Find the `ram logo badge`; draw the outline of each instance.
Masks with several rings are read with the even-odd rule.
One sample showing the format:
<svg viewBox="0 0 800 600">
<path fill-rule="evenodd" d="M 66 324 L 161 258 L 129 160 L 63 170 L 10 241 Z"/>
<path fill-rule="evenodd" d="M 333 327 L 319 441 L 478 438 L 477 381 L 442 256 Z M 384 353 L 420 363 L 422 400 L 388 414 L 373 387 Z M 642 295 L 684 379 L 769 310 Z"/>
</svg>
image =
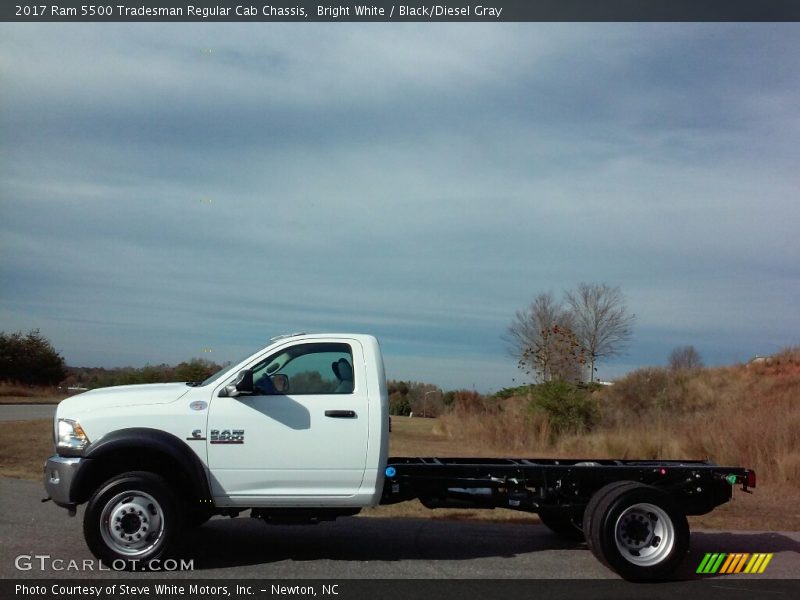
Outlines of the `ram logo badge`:
<svg viewBox="0 0 800 600">
<path fill-rule="evenodd" d="M 244 444 L 244 429 L 222 430 L 212 429 L 210 433 L 210 444 Z"/>
<path fill-rule="evenodd" d="M 186 440 L 191 441 L 199 441 L 206 440 L 206 437 L 202 435 L 202 430 L 200 429 L 195 429 L 191 432 L 191 436 L 186 438 Z"/>
</svg>

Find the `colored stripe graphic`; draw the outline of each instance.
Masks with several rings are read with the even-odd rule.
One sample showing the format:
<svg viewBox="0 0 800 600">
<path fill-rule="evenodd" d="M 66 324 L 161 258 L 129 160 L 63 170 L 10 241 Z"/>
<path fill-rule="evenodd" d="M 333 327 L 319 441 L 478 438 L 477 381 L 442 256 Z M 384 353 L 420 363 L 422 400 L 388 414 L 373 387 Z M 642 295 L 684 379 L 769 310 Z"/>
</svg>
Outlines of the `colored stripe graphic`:
<svg viewBox="0 0 800 600">
<path fill-rule="evenodd" d="M 735 574 L 739 573 L 752 574 L 756 574 L 763 573 L 774 555 L 771 553 L 757 553 L 753 554 L 747 553 L 706 553 L 696 571 L 699 574 Z"/>
<path fill-rule="evenodd" d="M 741 570 L 749 554 L 745 553 L 736 553 L 728 555 L 728 558 L 719 573 L 728 574 L 739 573 Z"/>
<path fill-rule="evenodd" d="M 759 571 L 758 572 L 762 574 L 765 570 L 768 564 L 771 560 L 774 554 L 770 553 L 765 555 L 766 556 L 763 562 Z"/>
<path fill-rule="evenodd" d="M 721 553 L 713 564 L 712 564 L 709 572 L 712 573 L 717 573 L 718 570 L 726 555 L 725 553 Z"/>
<path fill-rule="evenodd" d="M 720 573 L 724 574 L 729 572 L 729 569 L 734 560 L 738 560 L 738 554 L 728 554 L 726 559 L 723 564 L 720 570 Z"/>
<path fill-rule="evenodd" d="M 774 554 L 754 554 L 744 571 L 746 573 L 763 573 L 765 570 L 767 565 L 771 560 Z"/>
<path fill-rule="evenodd" d="M 696 573 L 707 573 L 706 568 L 711 559 L 711 555 L 710 553 L 706 553 L 703 559 L 698 567 L 696 571 Z"/>
<path fill-rule="evenodd" d="M 749 556 L 749 553 L 742 553 L 739 560 L 734 566 L 733 570 L 730 572 L 736 573 L 740 573 L 746 562 Z"/>
</svg>

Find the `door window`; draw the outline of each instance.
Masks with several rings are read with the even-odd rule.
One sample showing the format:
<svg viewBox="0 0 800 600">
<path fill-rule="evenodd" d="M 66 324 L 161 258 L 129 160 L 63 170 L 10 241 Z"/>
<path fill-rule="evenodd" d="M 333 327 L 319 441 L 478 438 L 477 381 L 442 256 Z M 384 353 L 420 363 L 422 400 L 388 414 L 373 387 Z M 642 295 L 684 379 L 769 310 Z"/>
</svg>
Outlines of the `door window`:
<svg viewBox="0 0 800 600">
<path fill-rule="evenodd" d="M 310 343 L 292 346 L 273 355 L 256 365 L 253 370 L 255 387 L 258 393 L 266 395 L 283 394 L 296 395 L 319 394 L 348 394 L 353 392 L 354 386 L 353 356 L 351 348 L 348 344 L 338 343 Z"/>
</svg>

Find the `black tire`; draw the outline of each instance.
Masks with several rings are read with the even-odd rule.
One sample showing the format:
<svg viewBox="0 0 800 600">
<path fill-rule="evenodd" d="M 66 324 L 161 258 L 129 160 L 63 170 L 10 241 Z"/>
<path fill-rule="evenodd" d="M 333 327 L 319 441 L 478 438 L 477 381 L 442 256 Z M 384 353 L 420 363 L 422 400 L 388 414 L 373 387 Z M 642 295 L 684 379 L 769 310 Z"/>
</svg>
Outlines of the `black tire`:
<svg viewBox="0 0 800 600">
<path fill-rule="evenodd" d="M 581 521 L 568 512 L 553 510 L 543 509 L 538 512 L 538 516 L 542 524 L 558 535 L 567 539 L 575 541 L 584 541 L 584 534 L 579 524 Z"/>
<path fill-rule="evenodd" d="M 184 526 L 189 529 L 198 528 L 207 522 L 215 514 L 210 510 L 199 508 L 187 508 L 184 520 Z"/>
<path fill-rule="evenodd" d="M 602 562 L 626 579 L 633 581 L 650 581 L 666 579 L 679 565 L 688 551 L 690 538 L 688 523 L 685 515 L 676 505 L 667 493 L 654 487 L 636 483 L 612 488 L 595 504 L 587 536 L 592 540 L 589 545 L 593 554 Z"/>
<path fill-rule="evenodd" d="M 593 546 L 591 532 L 592 526 L 595 521 L 594 517 L 598 504 L 604 500 L 608 495 L 618 489 L 625 487 L 634 487 L 640 485 L 636 482 L 627 480 L 611 482 L 599 489 L 590 499 L 584 512 L 582 527 L 585 539 L 590 550 L 593 550 Z M 604 561 L 600 561 L 607 565 Z"/>
<path fill-rule="evenodd" d="M 162 477 L 149 472 L 128 472 L 115 477 L 102 484 L 89 500 L 84 517 L 84 536 L 91 552 L 107 566 L 120 570 L 139 570 L 152 568 L 152 561 L 159 561 L 163 559 L 178 536 L 182 523 L 177 497 Z"/>
</svg>

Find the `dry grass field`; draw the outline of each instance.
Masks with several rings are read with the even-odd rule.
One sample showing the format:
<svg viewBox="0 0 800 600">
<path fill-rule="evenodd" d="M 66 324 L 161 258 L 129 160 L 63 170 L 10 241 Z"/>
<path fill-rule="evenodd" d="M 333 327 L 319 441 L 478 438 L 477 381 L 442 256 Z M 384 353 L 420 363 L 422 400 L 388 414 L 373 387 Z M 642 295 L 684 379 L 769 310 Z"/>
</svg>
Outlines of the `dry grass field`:
<svg viewBox="0 0 800 600">
<path fill-rule="evenodd" d="M 746 495 L 737 491 L 733 501 L 705 516 L 691 518 L 693 527 L 770 530 L 800 530 L 800 493 L 795 489 L 760 483 L 754 494 Z M 43 460 L 52 453 L 52 422 L 47 420 L 4 423 L 4 435 L 0 437 L 0 476 L 37 480 L 41 480 Z M 394 417 L 390 454 L 397 456 L 471 456 L 478 457 L 503 456 L 521 456 L 520 453 L 495 451 L 478 443 L 472 444 L 455 441 L 441 433 L 441 424 L 435 419 L 427 419 Z M 379 507 L 361 511 L 364 517 L 407 517 L 455 520 L 466 519 L 483 519 L 519 522 L 537 522 L 536 515 L 502 509 L 491 510 L 427 509 L 416 501 Z"/>
<path fill-rule="evenodd" d="M 800 351 L 792 350 L 757 364 L 704 370 L 678 375 L 655 369 L 638 371 L 611 387 L 598 392 L 603 418 L 591 432 L 553 436 L 546 418 L 531 418 L 526 398 L 513 398 L 503 401 L 502 410 L 488 414 L 475 407 L 450 412 L 437 419 L 394 417 L 390 445 L 391 456 L 554 457 L 590 458 L 711 459 L 720 464 L 739 465 L 756 469 L 759 487 L 749 495 L 736 490 L 733 501 L 705 516 L 690 518 L 694 527 L 800 531 Z M 0 438 L 0 475 L 39 480 L 43 461 L 52 451 L 51 424 L 48 420 L 4 423 L 4 433 Z M 363 511 L 364 516 L 418 517 L 440 519 L 494 519 L 535 522 L 536 516 L 509 510 L 484 510 L 426 509 L 415 501 Z M 50 392 L 43 401 L 53 402 L 58 396 Z"/>
<path fill-rule="evenodd" d="M 66 397 L 65 393 L 57 388 L 51 387 L 28 386 L 5 383 L 0 383 L 0 405 L 5 404 L 55 404 Z"/>
<path fill-rule="evenodd" d="M 754 494 L 735 493 L 734 501 L 705 516 L 693 518 L 695 525 L 747 529 L 800 530 L 800 365 L 800 349 L 789 349 L 768 359 L 746 365 L 671 373 L 664 369 L 642 369 L 595 393 L 603 417 L 592 431 L 553 436 L 546 418 L 529 412 L 527 398 L 511 398 L 503 402 L 501 409 L 488 416 L 473 408 L 446 413 L 433 428 L 445 438 L 463 442 L 481 455 L 592 458 L 709 459 L 721 465 L 747 466 L 758 474 L 758 486 Z"/>
<path fill-rule="evenodd" d="M 53 423 L 51 419 L 31 421 L 10 421 L 0 423 L 4 433 L 0 437 L 0 476 L 41 480 L 44 462 L 48 456 L 53 455 Z"/>
</svg>

